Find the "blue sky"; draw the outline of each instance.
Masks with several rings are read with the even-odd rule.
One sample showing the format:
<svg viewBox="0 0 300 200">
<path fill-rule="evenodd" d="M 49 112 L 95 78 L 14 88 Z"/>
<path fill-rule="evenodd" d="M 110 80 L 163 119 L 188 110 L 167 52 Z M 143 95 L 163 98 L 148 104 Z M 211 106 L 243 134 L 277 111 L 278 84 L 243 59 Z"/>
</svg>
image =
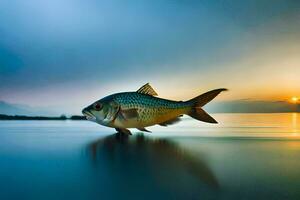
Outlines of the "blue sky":
<svg viewBox="0 0 300 200">
<path fill-rule="evenodd" d="M 221 96 L 219 101 L 241 99 L 284 100 L 292 95 L 300 95 L 300 87 L 297 74 L 300 74 L 300 37 L 300 2 L 284 0 L 214 1 L 141 1 L 51 0 L 1 0 L 0 8 L 0 99 L 8 102 L 47 107 L 68 112 L 78 113 L 82 107 L 108 94 L 121 91 L 134 90 L 149 81 L 162 97 L 177 99 L 187 99 L 206 91 L 219 87 L 228 87 L 230 92 Z"/>
</svg>

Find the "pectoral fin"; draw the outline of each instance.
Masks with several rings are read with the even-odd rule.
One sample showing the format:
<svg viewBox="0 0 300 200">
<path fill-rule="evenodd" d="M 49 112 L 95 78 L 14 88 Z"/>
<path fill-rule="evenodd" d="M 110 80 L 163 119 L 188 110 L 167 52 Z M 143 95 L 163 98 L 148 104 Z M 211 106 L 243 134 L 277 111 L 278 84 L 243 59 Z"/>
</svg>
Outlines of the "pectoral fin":
<svg viewBox="0 0 300 200">
<path fill-rule="evenodd" d="M 148 130 L 143 127 L 139 128 L 137 128 L 138 130 L 146 132 L 152 132 Z"/>
<path fill-rule="evenodd" d="M 125 120 L 128 120 L 133 118 L 137 118 L 138 116 L 138 114 L 137 109 L 133 108 L 135 109 L 124 109 L 124 110 L 122 109 L 121 108 L 120 113 Z"/>
</svg>

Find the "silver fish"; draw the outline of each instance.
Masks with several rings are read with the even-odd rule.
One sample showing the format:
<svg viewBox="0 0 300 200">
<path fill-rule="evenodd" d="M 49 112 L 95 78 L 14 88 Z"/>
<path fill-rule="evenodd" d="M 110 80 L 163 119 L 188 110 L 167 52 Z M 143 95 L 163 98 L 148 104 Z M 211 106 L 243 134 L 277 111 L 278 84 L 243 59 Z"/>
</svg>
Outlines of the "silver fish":
<svg viewBox="0 0 300 200">
<path fill-rule="evenodd" d="M 82 110 L 82 112 L 88 120 L 95 122 L 104 126 L 115 128 L 119 132 L 127 134 L 132 134 L 127 128 L 136 128 L 142 131 L 151 132 L 144 128 L 146 127 L 156 125 L 167 126 L 179 122 L 182 115 L 188 115 L 197 120 L 210 123 L 216 123 L 218 122 L 201 108 L 202 107 L 213 99 L 220 93 L 228 89 L 223 88 L 217 89 L 205 93 L 187 101 L 175 101 L 154 97 L 158 95 L 151 86 L 147 83 L 135 92 L 125 92 L 113 94 L 103 98 L 95 102 Z"/>
</svg>

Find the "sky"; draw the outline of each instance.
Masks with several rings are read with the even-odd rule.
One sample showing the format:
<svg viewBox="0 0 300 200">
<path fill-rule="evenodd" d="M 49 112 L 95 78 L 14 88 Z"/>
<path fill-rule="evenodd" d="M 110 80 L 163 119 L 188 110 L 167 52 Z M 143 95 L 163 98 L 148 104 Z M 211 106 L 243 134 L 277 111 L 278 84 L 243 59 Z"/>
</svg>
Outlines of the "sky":
<svg viewBox="0 0 300 200">
<path fill-rule="evenodd" d="M 214 0 L 182 1 L 174 0 L 130 1 L 112 0 L 105 1 L 89 0 L 0 0 L 0 100 L 11 103 L 50 108 L 62 112 L 79 113 L 83 107 L 109 94 L 124 91 L 134 91 L 144 84 L 148 82 L 155 88 L 160 97 L 181 100 L 186 100 L 212 89 L 226 87 L 230 91 L 218 96 L 217 101 L 234 101 L 244 99 L 256 101 L 285 101 L 294 96 L 300 96 L 300 1 L 292 0 L 227 0 Z"/>
</svg>

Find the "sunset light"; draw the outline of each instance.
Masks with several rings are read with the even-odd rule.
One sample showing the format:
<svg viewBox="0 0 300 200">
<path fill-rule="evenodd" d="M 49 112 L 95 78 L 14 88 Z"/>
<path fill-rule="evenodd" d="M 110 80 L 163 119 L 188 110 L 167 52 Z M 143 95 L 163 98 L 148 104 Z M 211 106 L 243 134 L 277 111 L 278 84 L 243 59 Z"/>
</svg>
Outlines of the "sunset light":
<svg viewBox="0 0 300 200">
<path fill-rule="evenodd" d="M 300 99 L 297 97 L 292 97 L 291 100 L 293 103 L 299 103 Z"/>
</svg>

